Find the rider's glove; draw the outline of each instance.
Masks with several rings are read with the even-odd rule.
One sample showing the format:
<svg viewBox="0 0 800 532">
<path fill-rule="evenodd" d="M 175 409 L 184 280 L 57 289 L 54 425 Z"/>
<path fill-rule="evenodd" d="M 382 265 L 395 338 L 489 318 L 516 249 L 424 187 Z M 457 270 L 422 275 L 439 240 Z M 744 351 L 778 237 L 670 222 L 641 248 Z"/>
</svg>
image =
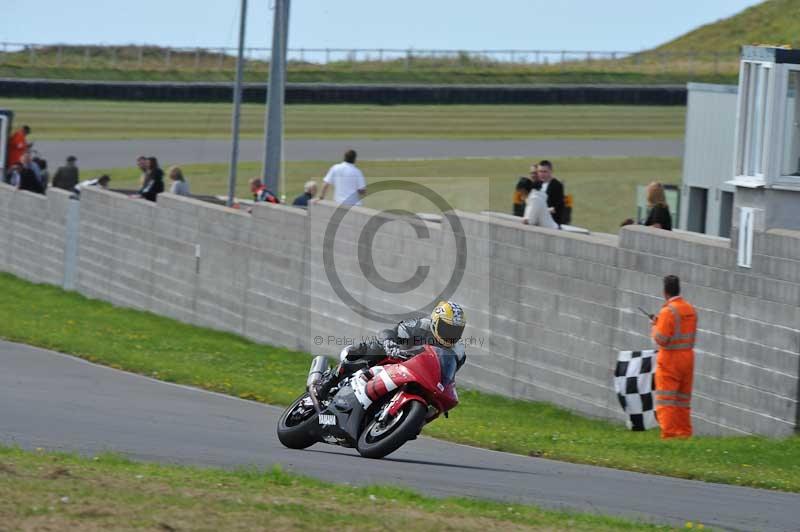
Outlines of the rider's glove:
<svg viewBox="0 0 800 532">
<path fill-rule="evenodd" d="M 383 347 L 385 352 L 387 356 L 393 358 L 406 358 L 403 351 L 397 343 L 392 340 L 388 339 L 383 341 Z"/>
</svg>

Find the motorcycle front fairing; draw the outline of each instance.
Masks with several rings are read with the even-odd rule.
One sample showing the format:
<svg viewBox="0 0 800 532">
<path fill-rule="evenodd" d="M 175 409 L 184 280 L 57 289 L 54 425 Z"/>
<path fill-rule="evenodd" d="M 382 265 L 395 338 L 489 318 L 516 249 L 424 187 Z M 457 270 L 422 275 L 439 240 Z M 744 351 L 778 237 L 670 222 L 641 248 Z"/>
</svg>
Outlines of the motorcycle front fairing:
<svg viewBox="0 0 800 532">
<path fill-rule="evenodd" d="M 400 364 L 391 365 L 385 368 L 393 382 L 401 387 L 410 383 L 418 384 L 413 390 L 404 389 L 394 397 L 388 413 L 394 416 L 409 401 L 416 400 L 426 405 L 433 405 L 437 411 L 431 419 L 454 408 L 458 403 L 454 380 L 458 367 L 457 358 L 453 353 L 440 347 L 428 345 L 420 354 Z"/>
<path fill-rule="evenodd" d="M 339 440 L 343 440 L 349 443 L 351 447 L 355 447 L 363 424 L 365 412 L 361 404 L 356 397 L 350 384 L 341 387 L 332 400 L 320 415 L 320 423 L 323 435 L 329 435 Z"/>
</svg>

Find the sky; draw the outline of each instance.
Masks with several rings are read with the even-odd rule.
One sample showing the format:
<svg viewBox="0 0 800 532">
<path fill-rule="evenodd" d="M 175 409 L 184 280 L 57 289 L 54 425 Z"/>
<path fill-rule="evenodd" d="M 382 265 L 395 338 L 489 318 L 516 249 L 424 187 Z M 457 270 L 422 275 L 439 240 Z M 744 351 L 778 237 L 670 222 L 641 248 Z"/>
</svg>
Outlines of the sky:
<svg viewBox="0 0 800 532">
<path fill-rule="evenodd" d="M 455 49 L 602 50 L 635 51 L 658 45 L 700 25 L 724 18 L 759 2 L 752 0 L 498 0 L 491 2 L 472 0 L 292 0 L 289 40 L 289 48 L 380 48 Z M 0 41 L 21 43 L 116 44 L 144 43 L 168 46 L 236 46 L 240 0 L 80 0 L 69 2 L 62 0 L 0 0 Z M 247 47 L 269 47 L 273 0 L 248 0 Z"/>
</svg>

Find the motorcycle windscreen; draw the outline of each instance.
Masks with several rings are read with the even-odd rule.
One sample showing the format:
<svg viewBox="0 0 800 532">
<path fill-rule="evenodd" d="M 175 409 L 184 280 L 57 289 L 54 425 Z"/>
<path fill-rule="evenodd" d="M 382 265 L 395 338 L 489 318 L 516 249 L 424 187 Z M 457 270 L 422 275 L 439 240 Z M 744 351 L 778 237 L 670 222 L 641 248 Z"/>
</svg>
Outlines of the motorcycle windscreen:
<svg viewBox="0 0 800 532">
<path fill-rule="evenodd" d="M 435 349 L 439 363 L 441 372 L 440 382 L 445 387 L 452 383 L 455 379 L 455 376 L 458 369 L 458 357 L 453 351 L 436 347 Z"/>
</svg>

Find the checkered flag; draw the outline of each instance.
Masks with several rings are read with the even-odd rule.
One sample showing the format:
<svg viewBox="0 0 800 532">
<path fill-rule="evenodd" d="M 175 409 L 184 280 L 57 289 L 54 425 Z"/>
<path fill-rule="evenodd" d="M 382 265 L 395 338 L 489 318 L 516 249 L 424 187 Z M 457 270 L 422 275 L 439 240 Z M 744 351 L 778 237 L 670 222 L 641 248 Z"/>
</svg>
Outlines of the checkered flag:
<svg viewBox="0 0 800 532">
<path fill-rule="evenodd" d="M 658 426 L 653 405 L 653 388 L 656 354 L 656 350 L 644 350 L 642 351 L 620 351 L 614 374 L 614 387 L 623 410 L 629 416 L 629 420 L 626 424 L 632 431 L 643 431 Z"/>
</svg>

